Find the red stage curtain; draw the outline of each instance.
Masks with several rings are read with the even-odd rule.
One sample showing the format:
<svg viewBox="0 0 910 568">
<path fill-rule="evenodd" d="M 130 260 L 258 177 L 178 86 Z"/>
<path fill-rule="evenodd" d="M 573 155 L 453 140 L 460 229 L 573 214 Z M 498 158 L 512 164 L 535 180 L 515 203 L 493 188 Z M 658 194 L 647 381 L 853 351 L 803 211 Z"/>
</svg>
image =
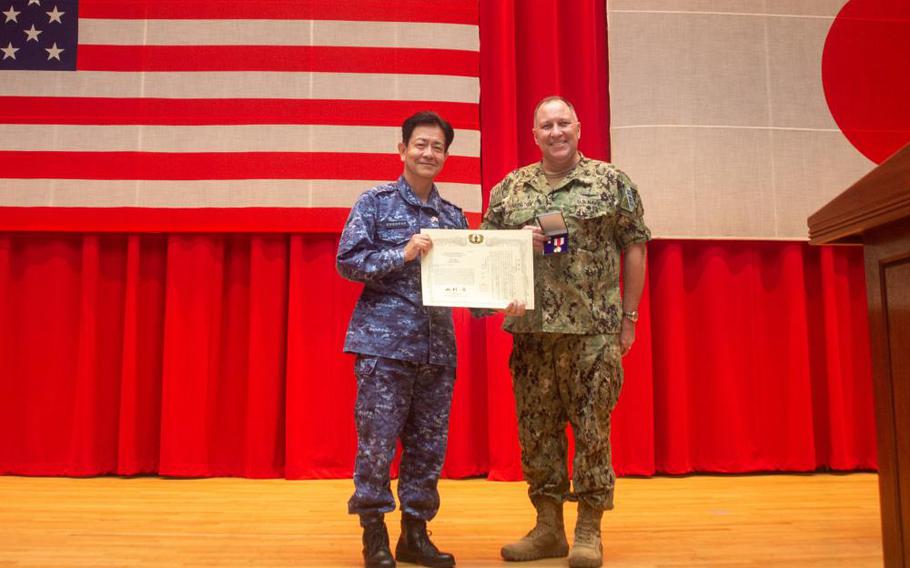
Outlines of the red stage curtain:
<svg viewBox="0 0 910 568">
<path fill-rule="evenodd" d="M 341 354 L 343 334 L 359 288 L 334 274 L 335 235 L 118 235 L 0 234 L 0 473 L 74 475 L 154 473 L 179 476 L 350 477 L 354 453 L 352 358 Z M 802 243 L 655 241 L 649 248 L 649 283 L 643 299 L 638 341 L 626 362 L 626 381 L 614 421 L 615 463 L 620 474 L 779 470 L 870 469 L 876 467 L 862 257 L 860 249 L 810 247 Z M 514 167 L 538 159 L 530 132 L 532 106 L 544 95 L 563 94 L 574 102 L 583 122 L 582 150 L 594 158 L 609 158 L 609 112 L 604 2 L 481 2 L 482 174 L 485 191 Z M 460 355 L 445 476 L 489 475 L 493 479 L 520 479 L 514 407 L 506 362 L 511 341 L 496 319 L 474 320 L 463 310 L 455 310 Z"/>
<path fill-rule="evenodd" d="M 47 475 L 141 474 L 309 478 L 351 476 L 354 451 L 352 358 L 340 353 L 346 324 L 359 290 L 334 272 L 335 235 L 168 235 L 4 235 L 0 238 L 0 473 Z M 854 248 L 816 248 L 800 243 L 655 241 L 650 248 L 650 271 L 638 341 L 626 363 L 626 383 L 615 417 L 614 441 L 616 468 L 623 474 L 875 468 L 876 463 L 861 250 Z M 506 361 L 511 339 L 498 328 L 499 319 L 473 320 L 465 310 L 455 310 L 460 353 L 446 476 L 461 477 L 487 474 L 494 479 L 520 479 L 513 401 Z"/>
<path fill-rule="evenodd" d="M 481 78 L 482 183 L 487 201 L 488 191 L 512 169 L 540 159 L 531 131 L 533 110 L 539 100 L 548 95 L 562 95 L 573 102 L 582 123 L 581 150 L 591 158 L 609 159 L 610 141 L 609 95 L 607 67 L 606 1 L 566 2 L 559 0 L 537 0 L 527 3 L 514 0 L 480 2 Z"/>
</svg>

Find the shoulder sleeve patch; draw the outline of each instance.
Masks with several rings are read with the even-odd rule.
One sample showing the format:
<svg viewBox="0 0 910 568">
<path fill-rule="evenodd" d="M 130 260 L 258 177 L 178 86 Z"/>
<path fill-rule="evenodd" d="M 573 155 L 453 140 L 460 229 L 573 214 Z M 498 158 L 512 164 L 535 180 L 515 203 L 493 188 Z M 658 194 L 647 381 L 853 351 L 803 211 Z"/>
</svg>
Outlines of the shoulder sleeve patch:
<svg viewBox="0 0 910 568">
<path fill-rule="evenodd" d="M 635 190 L 629 186 L 624 184 L 621 186 L 620 207 L 629 212 L 635 212 L 637 205 L 637 196 Z"/>
</svg>

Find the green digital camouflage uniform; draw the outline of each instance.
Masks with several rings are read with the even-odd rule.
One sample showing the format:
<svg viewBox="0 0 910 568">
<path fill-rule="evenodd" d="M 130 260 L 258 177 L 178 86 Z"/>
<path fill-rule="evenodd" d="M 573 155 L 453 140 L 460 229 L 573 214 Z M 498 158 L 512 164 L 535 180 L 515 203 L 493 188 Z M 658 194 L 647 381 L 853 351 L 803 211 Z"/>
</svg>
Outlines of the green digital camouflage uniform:
<svg viewBox="0 0 910 568">
<path fill-rule="evenodd" d="M 510 360 L 518 419 L 523 471 L 532 501 L 547 498 L 562 502 L 570 498 L 567 464 L 566 421 L 572 425 L 575 441 L 573 482 L 574 496 L 596 509 L 612 509 L 615 477 L 611 462 L 610 415 L 618 399 L 623 379 L 619 341 L 622 311 L 619 283 L 621 252 L 632 244 L 649 241 L 651 233 L 643 221 L 643 209 L 636 187 L 624 173 L 607 163 L 582 157 L 576 167 L 554 189 L 549 186 L 539 162 L 511 172 L 493 189 L 481 229 L 517 229 L 533 223 L 539 213 L 562 210 L 569 232 L 569 253 L 535 256 L 535 308 L 521 317 L 507 317 L 503 328 L 513 334 L 514 342 Z"/>
</svg>

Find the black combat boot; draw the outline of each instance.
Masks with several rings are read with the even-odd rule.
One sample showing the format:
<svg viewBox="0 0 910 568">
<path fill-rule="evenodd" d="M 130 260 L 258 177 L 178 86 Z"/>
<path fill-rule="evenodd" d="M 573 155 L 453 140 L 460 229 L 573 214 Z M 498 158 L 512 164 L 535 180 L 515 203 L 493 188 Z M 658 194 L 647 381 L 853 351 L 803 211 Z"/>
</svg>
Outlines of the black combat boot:
<svg viewBox="0 0 910 568">
<path fill-rule="evenodd" d="M 396 547 L 395 557 L 398 561 L 411 563 L 434 568 L 452 568 L 455 564 L 454 556 L 448 553 L 440 552 L 436 546 L 430 541 L 426 527 L 426 521 L 402 514 L 401 534 Z"/>
<path fill-rule="evenodd" d="M 359 522 L 363 528 L 363 552 L 365 568 L 394 568 L 396 563 L 391 553 L 388 534 L 383 515 L 362 515 Z"/>
</svg>

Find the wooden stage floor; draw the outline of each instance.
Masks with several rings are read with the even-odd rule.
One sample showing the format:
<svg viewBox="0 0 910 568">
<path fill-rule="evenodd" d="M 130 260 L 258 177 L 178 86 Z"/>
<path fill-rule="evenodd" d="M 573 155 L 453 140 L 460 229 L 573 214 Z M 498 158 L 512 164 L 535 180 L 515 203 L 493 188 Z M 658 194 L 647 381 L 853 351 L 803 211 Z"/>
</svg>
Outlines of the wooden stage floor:
<svg viewBox="0 0 910 568">
<path fill-rule="evenodd" d="M 87 479 L 0 477 L 0 567 L 137 566 L 246 566 L 257 567 L 302 566 L 336 567 L 361 565 L 359 531 L 355 518 L 347 516 L 345 502 L 353 487 L 350 480 L 299 481 L 230 479 L 91 478 Z M 621 478 L 618 483 L 617 508 L 604 516 L 606 567 L 881 567 L 882 561 L 876 474 L 845 474 L 656 477 L 651 479 Z M 430 527 L 439 546 L 454 553 L 460 567 L 519 566 L 499 560 L 499 547 L 530 529 L 533 514 L 522 483 L 465 480 L 441 482 L 442 510 Z M 523 564 L 530 567 L 567 566 L 564 558 Z M 388 516 L 393 546 L 398 534 L 398 512 Z M 567 508 L 569 527 L 574 526 L 575 506 Z"/>
</svg>

